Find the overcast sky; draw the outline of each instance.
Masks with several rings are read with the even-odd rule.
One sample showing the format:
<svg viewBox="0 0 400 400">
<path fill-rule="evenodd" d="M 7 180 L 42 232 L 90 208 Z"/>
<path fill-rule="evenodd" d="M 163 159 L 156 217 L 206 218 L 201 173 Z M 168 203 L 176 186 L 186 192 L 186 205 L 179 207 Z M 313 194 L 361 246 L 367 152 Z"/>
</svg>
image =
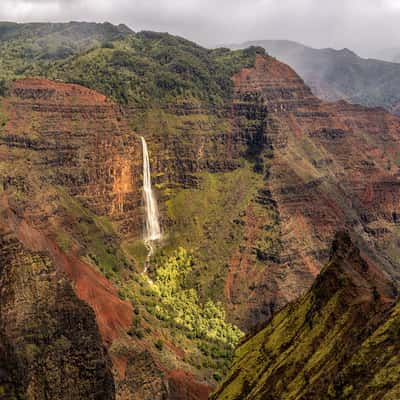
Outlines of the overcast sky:
<svg viewBox="0 0 400 400">
<path fill-rule="evenodd" d="M 125 23 L 136 31 L 144 29 L 162 31 L 166 31 L 186 37 L 207 46 L 212 46 L 223 43 L 234 43 L 259 39 L 287 39 L 294 40 L 316 47 L 349 48 L 365 56 L 374 56 L 384 49 L 400 48 L 400 0 L 108 0 L 0 0 L 0 20 L 24 21 L 62 21 L 77 20 L 119 23 Z"/>
</svg>

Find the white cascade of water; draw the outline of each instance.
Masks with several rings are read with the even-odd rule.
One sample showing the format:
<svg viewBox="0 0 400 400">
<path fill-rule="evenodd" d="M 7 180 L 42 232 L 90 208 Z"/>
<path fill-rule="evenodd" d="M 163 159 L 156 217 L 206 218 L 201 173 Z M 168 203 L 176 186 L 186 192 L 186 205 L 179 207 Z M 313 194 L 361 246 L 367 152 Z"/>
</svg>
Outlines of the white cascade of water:
<svg viewBox="0 0 400 400">
<path fill-rule="evenodd" d="M 146 222 L 144 240 L 145 243 L 149 249 L 148 259 L 152 255 L 154 250 L 153 243 L 154 242 L 162 238 L 162 234 L 159 221 L 159 213 L 156 199 L 152 188 L 150 164 L 147 143 L 143 137 L 141 137 L 143 156 L 143 191 L 146 216 Z"/>
</svg>

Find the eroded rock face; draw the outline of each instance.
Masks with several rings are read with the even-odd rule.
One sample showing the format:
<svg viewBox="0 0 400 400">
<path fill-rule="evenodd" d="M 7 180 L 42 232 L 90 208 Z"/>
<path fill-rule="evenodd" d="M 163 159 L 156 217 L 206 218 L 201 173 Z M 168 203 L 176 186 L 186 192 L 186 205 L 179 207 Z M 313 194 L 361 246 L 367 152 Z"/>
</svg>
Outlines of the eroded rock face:
<svg viewBox="0 0 400 400">
<path fill-rule="evenodd" d="M 141 195 L 141 150 L 139 138 L 132 133 L 118 106 L 101 94 L 81 86 L 52 82 L 45 79 L 31 78 L 15 82 L 10 90 L 10 95 L 3 106 L 8 115 L 6 130 L 1 136 L 1 142 L 10 150 L 2 156 L 4 162 L 19 158 L 21 162 L 27 158 L 35 171 L 35 175 L 28 177 L 19 171 L 3 176 L 3 185 L 5 189 L 18 181 L 25 189 L 34 191 L 39 189 L 33 185 L 49 185 L 62 187 L 69 194 L 76 197 L 97 214 L 110 216 L 118 225 L 122 234 L 142 232 Z M 47 200 L 50 204 L 52 199 Z"/>
<path fill-rule="evenodd" d="M 251 211 L 246 221 L 246 238 L 230 262 L 226 291 L 232 317 L 244 328 L 265 317 L 309 287 L 320 268 L 328 259 L 329 240 L 337 230 L 346 227 L 357 232 L 361 247 L 370 249 L 371 257 L 379 258 L 383 269 L 398 280 L 400 276 L 400 267 L 396 250 L 398 241 L 397 216 L 400 207 L 399 198 L 400 182 L 396 160 L 400 152 L 400 120 L 382 109 L 369 109 L 343 102 L 325 103 L 315 98 L 294 71 L 274 59 L 258 57 L 255 68 L 244 70 L 233 78 L 235 83 L 235 95 L 234 104 L 243 114 L 254 115 L 254 107 L 265 110 L 264 125 L 259 136 L 258 151 L 260 170 L 264 170 L 266 187 L 258 192 L 261 201 L 275 221 L 272 225 L 261 218 L 251 218 Z M 253 252 L 264 261 L 264 269 L 256 268 L 247 255 Z M 257 239 L 274 230 L 264 250 L 257 245 Z"/>
<path fill-rule="evenodd" d="M 98 254 L 93 250 L 93 245 L 106 255 L 111 254 L 116 261 L 115 266 L 122 274 L 127 265 L 124 257 L 113 253 L 121 253 L 121 241 L 125 238 L 141 238 L 143 224 L 142 195 L 142 157 L 139 137 L 131 131 L 121 109 L 102 95 L 77 85 L 69 85 L 42 79 L 25 79 L 14 83 L 8 98 L 3 100 L 2 109 L 8 118 L 0 137 L 1 146 L 0 163 L 3 169 L 0 208 L 2 212 L 2 226 L 14 235 L 22 250 L 43 257 L 52 272 L 35 267 L 39 260 L 26 258 L 26 269 L 32 281 L 48 274 L 62 277 L 62 282 L 51 288 L 52 294 L 32 318 L 42 330 L 41 314 L 47 313 L 57 299 L 61 302 L 54 311 L 55 325 L 64 323 L 64 307 L 68 306 L 65 290 L 88 305 L 86 319 L 95 315 L 107 362 L 107 374 L 111 368 L 110 357 L 116 382 L 117 399 L 171 399 L 170 383 L 183 399 L 190 398 L 192 389 L 201 394 L 200 399 L 206 399 L 211 388 L 192 375 L 186 380 L 180 377 L 189 377 L 183 369 L 170 376 L 168 370 L 155 354 L 152 340 L 143 344 L 137 339 L 130 338 L 126 333 L 131 326 L 134 313 L 132 303 L 120 299 L 117 288 L 87 260 L 87 256 L 94 265 Z M 44 399 L 42 380 L 50 379 L 52 388 L 59 377 L 57 374 L 46 376 L 49 365 L 44 362 L 40 370 L 33 368 L 20 372 L 24 382 L 23 391 L 29 385 L 33 398 Z M 86 352 L 89 340 L 79 328 L 76 333 L 82 336 L 83 343 L 71 343 L 65 352 L 57 346 L 50 356 L 46 352 L 43 357 L 55 365 L 65 357 L 67 365 L 62 364 L 60 368 L 66 368 L 80 356 L 73 353 L 78 345 Z M 87 393 L 92 392 L 92 397 L 76 392 L 71 392 L 71 398 L 108 398 L 96 389 L 99 377 L 88 375 Z M 4 369 L 4 386 L 11 394 L 14 389 L 10 382 L 18 382 L 8 369 Z M 122 355 L 110 350 L 113 345 L 132 349 Z M 13 329 L 13 320 L 4 319 L 4 328 Z M 63 389 L 61 384 L 58 392 L 51 392 L 51 398 L 57 399 Z M 14 282 L 3 282 L 7 290 L 13 290 Z M 115 392 L 113 378 L 108 376 L 113 397 Z M 59 326 L 59 335 L 63 334 L 69 327 Z M 41 336 L 41 331 L 34 331 L 32 337 Z M 92 368 L 91 360 L 87 360 L 86 368 Z M 83 323 L 73 320 L 85 329 L 89 329 Z M 25 319 L 17 324 L 21 330 Z M 85 372 L 75 368 L 82 376 Z M 59 342 L 64 345 L 63 336 Z"/>
<path fill-rule="evenodd" d="M 6 364 L 0 359 L 1 376 L 0 380 L 4 393 L 19 394 L 28 399 L 94 399 L 103 400 L 116 398 L 111 368 L 111 362 L 102 343 L 93 311 L 87 304 L 77 298 L 70 284 L 44 253 L 32 252 L 24 248 L 23 244 L 10 232 L 1 227 L 0 236 L 0 329 L 3 333 L 1 343 L 1 358 L 11 362 Z"/>
<path fill-rule="evenodd" d="M 399 377 L 399 337 L 400 311 L 397 291 L 391 281 L 360 250 L 345 231 L 335 236 L 328 265 L 324 268 L 307 294 L 284 308 L 258 333 L 239 346 L 236 359 L 226 380 L 210 398 L 215 399 L 269 399 L 284 398 L 331 399 L 387 399 L 396 398 L 400 394 Z"/>
<path fill-rule="evenodd" d="M 159 185 L 160 204 L 164 227 L 173 226 L 177 221 L 170 220 L 164 202 L 174 198 L 176 188 L 202 188 L 201 172 L 224 172 L 240 170 L 243 156 L 254 163 L 254 170 L 264 176 L 264 183 L 247 207 L 242 222 L 244 236 L 240 243 L 225 262 L 229 271 L 223 268 L 215 273 L 225 280 L 225 298 L 231 318 L 244 329 L 270 317 L 274 311 L 309 287 L 327 257 L 330 238 L 336 230 L 346 226 L 359 232 L 360 240 L 374 252 L 388 255 L 388 260 L 381 260 L 386 271 L 398 275 L 396 226 L 399 214 L 397 160 L 400 149 L 398 137 L 399 120 L 381 109 L 368 109 L 343 102 L 327 104 L 316 99 L 293 70 L 271 58 L 258 56 L 255 67 L 243 70 L 234 77 L 234 97 L 230 107 L 211 111 L 185 104 L 172 106 L 165 112 L 185 118 L 175 130 L 164 128 L 163 114 L 147 117 L 155 126 L 150 132 L 150 121 L 145 122 L 143 130 L 149 143 L 155 185 Z M 29 157 L 33 168 L 41 170 L 39 176 L 31 178 L 24 176 L 26 162 L 21 160 L 21 170 L 4 175 L 3 188 L 15 187 L 35 194 L 42 211 L 30 209 L 30 204 L 15 204 L 40 226 L 47 230 L 69 223 L 60 205 L 59 193 L 39 192 L 43 183 L 60 186 L 99 215 L 106 215 L 114 221 L 122 237 L 141 237 L 143 222 L 141 192 L 141 152 L 138 139 L 129 129 L 126 120 L 143 111 L 129 109 L 125 114 L 113 103 L 103 96 L 82 87 L 40 80 L 30 79 L 16 82 L 6 103 L 11 116 L 1 139 L 8 151 L 2 155 L 7 163 Z M 210 121 L 210 112 L 225 118 L 226 124 L 214 126 Z M 55 214 L 51 221 L 43 216 Z"/>
<path fill-rule="evenodd" d="M 38 79 L 16 81 L 1 106 L 7 120 L 0 134 L 0 163 L 2 170 L 2 186 L 13 218 L 9 221 L 20 240 L 32 250 L 47 253 L 51 260 L 74 284 L 75 293 L 94 309 L 103 342 L 108 346 L 122 338 L 123 343 L 132 321 L 132 306 L 118 298 L 117 291 L 104 275 L 87 262 L 95 264 L 100 252 L 107 262 L 109 253 L 119 262 L 113 265 L 124 278 L 125 259 L 116 257 L 124 240 L 142 237 L 143 213 L 141 190 L 142 159 L 139 136 L 143 134 L 149 144 L 154 186 L 159 197 L 163 226 L 177 237 L 175 245 L 183 243 L 200 259 L 192 279 L 205 298 L 211 297 L 225 302 L 230 319 L 246 331 L 269 318 L 284 305 L 309 288 L 329 254 L 329 244 L 333 233 L 345 226 L 355 232 L 359 246 L 389 274 L 399 278 L 398 236 L 396 227 L 400 217 L 398 167 L 400 121 L 381 109 L 367 109 L 342 102 L 329 104 L 319 101 L 290 68 L 269 57 L 258 56 L 254 68 L 245 69 L 233 77 L 234 91 L 231 103 L 214 111 L 188 104 L 172 105 L 166 110 L 150 111 L 141 127 L 134 115 L 142 115 L 143 110 L 122 109 L 102 95 L 80 86 Z M 189 398 L 194 389 L 204 399 L 210 388 L 193 380 L 193 386 L 183 387 L 182 369 L 171 373 L 144 345 L 137 350 L 113 359 L 120 396 L 132 396 L 133 383 L 145 379 L 142 394 L 151 399 L 174 395 Z M 204 178 L 211 175 L 210 184 L 214 197 L 197 200 L 206 218 L 199 221 L 195 211 L 190 222 L 171 213 L 171 205 L 182 192 L 193 194 L 207 192 Z M 201 233 L 201 240 L 190 246 L 191 231 L 185 229 L 193 223 Z M 216 264 L 211 264 L 214 249 L 222 249 Z M 136 362 L 144 372 L 138 377 L 135 371 Z M 240 185 L 228 186 L 227 177 Z M 136 132 L 131 131 L 128 121 L 136 126 Z M 242 193 L 242 186 L 252 193 Z M 235 211 L 237 201 L 242 209 Z M 178 201 L 178 208 L 187 211 Z"/>
</svg>

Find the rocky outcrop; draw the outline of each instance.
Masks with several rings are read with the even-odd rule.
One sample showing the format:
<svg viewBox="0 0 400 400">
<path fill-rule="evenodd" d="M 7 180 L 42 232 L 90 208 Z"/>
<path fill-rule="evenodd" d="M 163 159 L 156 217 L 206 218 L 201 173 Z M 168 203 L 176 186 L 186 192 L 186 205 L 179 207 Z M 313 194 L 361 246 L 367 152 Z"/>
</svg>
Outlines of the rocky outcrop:
<svg viewBox="0 0 400 400">
<path fill-rule="evenodd" d="M 92 309 L 76 296 L 69 282 L 55 267 L 49 258 L 44 253 L 28 251 L 11 231 L 1 228 L 0 235 L 0 328 L 1 334 L 0 387 L 5 398 L 15 398 L 20 395 L 27 399 L 115 399 L 115 393 L 110 360 L 103 346 Z"/>
<path fill-rule="evenodd" d="M 347 399 L 394 399 L 400 394 L 399 379 L 399 344 L 398 329 L 400 322 L 398 295 L 393 283 L 385 277 L 376 265 L 366 258 L 354 244 L 347 232 L 337 234 L 333 243 L 329 261 L 308 293 L 297 301 L 290 304 L 277 314 L 265 328 L 239 346 L 231 372 L 225 381 L 210 398 L 215 399 Z"/>
<path fill-rule="evenodd" d="M 17 180 L 25 180 L 25 190 L 36 185 L 45 184 L 64 188 L 68 194 L 75 197 L 98 215 L 106 215 L 116 222 L 121 232 L 126 235 L 141 233 L 142 222 L 141 205 L 141 149 L 139 140 L 130 130 L 119 107 L 104 96 L 81 86 L 53 82 L 43 79 L 30 78 L 16 81 L 10 89 L 10 95 L 3 107 L 9 114 L 5 132 L 1 136 L 1 143 L 10 151 L 3 155 L 4 161 L 18 158 L 22 164 L 27 156 L 37 175 L 30 178 L 16 171 L 3 177 L 3 186 L 7 187 Z M 36 178 L 42 183 L 32 182 Z M 61 208 L 57 212 L 63 217 Z"/>
<path fill-rule="evenodd" d="M 262 315 L 266 318 L 288 301 L 292 300 L 309 287 L 321 266 L 327 261 L 330 237 L 339 229 L 346 227 L 357 232 L 362 247 L 369 249 L 385 271 L 398 280 L 400 271 L 395 248 L 398 240 L 396 218 L 400 205 L 398 199 L 399 184 L 397 158 L 400 153 L 400 120 L 382 109 L 368 109 L 343 102 L 325 103 L 315 98 L 294 71 L 276 60 L 259 56 L 254 68 L 244 70 L 233 78 L 235 83 L 234 106 L 240 110 L 247 110 L 248 115 L 254 115 L 254 106 L 263 111 L 264 126 L 256 147 L 259 151 L 256 162 L 265 177 L 265 188 L 258 193 L 268 193 L 263 202 L 269 221 L 256 224 L 250 218 L 245 226 L 247 239 L 251 238 L 251 248 L 263 261 L 263 268 L 245 257 L 246 242 L 242 242 L 238 248 L 238 255 L 231 260 L 227 281 L 228 305 L 232 315 L 243 328 L 253 324 Z M 267 233 L 268 245 L 259 240 Z"/>
</svg>

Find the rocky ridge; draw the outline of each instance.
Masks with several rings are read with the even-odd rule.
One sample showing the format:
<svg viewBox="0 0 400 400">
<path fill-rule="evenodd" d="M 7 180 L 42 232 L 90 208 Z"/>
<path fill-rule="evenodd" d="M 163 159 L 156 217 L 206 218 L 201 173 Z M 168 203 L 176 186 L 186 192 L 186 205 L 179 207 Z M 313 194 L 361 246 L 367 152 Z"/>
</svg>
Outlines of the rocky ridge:
<svg viewBox="0 0 400 400">
<path fill-rule="evenodd" d="M 318 49 L 312 48 L 296 42 L 284 40 L 256 40 L 237 45 L 232 45 L 228 47 L 235 49 L 251 46 L 261 46 L 272 56 L 289 65 L 302 77 L 316 96 L 326 101 L 346 100 L 352 103 L 372 107 L 380 106 L 395 114 L 399 115 L 399 109 L 400 99 L 398 95 L 399 74 L 400 66 L 393 58 L 393 62 L 383 61 L 380 57 L 374 58 L 366 58 L 360 57 L 352 51 L 346 48 L 338 50 L 330 48 Z"/>
<path fill-rule="evenodd" d="M 265 187 L 259 189 L 257 201 L 269 210 L 269 220 L 249 218 L 245 225 L 248 229 L 247 237 L 253 236 L 251 240 L 242 246 L 230 265 L 227 292 L 244 294 L 233 302 L 233 315 L 240 315 L 245 299 L 254 298 L 255 303 L 263 300 L 266 314 L 271 315 L 271 310 L 297 297 L 298 293 L 310 286 L 320 268 L 327 260 L 329 252 L 329 241 L 336 231 L 345 227 L 357 233 L 362 248 L 368 248 L 373 257 L 379 258 L 382 267 L 398 281 L 398 259 L 395 252 L 397 240 L 397 214 L 399 205 L 397 201 L 399 188 L 398 167 L 395 161 L 399 153 L 399 119 L 381 109 L 368 109 L 343 102 L 325 103 L 315 98 L 297 75 L 290 68 L 271 58 L 258 57 L 255 68 L 245 70 L 235 76 L 235 101 L 241 109 L 247 110 L 246 123 L 253 119 L 251 108 L 257 106 L 266 111 L 265 123 L 259 135 L 258 164 L 265 177 Z M 246 251 L 254 254 L 263 261 L 264 268 L 256 268 L 246 257 Z M 249 294 L 244 285 L 254 288 Z M 247 320 L 241 327 L 252 322 Z M 257 244 L 262 245 L 265 249 L 258 248 Z"/>
<path fill-rule="evenodd" d="M 399 356 L 398 340 L 399 312 L 398 293 L 393 283 L 384 276 L 377 266 L 362 254 L 352 241 L 348 233 L 342 232 L 337 234 L 333 243 L 329 261 L 307 294 L 284 308 L 260 331 L 239 346 L 230 374 L 211 398 L 216 399 L 363 399 L 393 399 L 399 396 Z"/>
</svg>

